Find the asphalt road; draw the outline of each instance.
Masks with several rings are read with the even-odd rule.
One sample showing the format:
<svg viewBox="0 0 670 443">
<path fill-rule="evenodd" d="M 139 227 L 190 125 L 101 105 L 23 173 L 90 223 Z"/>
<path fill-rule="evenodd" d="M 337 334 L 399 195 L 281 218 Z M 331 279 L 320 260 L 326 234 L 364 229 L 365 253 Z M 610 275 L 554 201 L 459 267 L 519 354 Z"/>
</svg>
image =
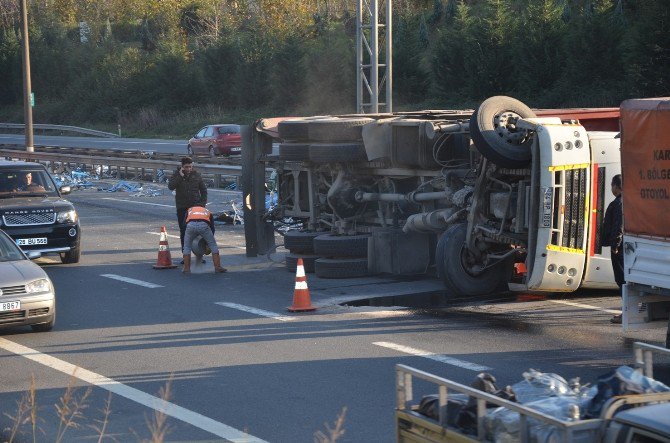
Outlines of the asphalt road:
<svg viewBox="0 0 670 443">
<path fill-rule="evenodd" d="M 186 154 L 187 140 L 148 139 L 122 138 L 83 137 L 75 136 L 43 136 L 35 135 L 34 140 L 34 146 L 61 147 L 107 149 L 129 151 L 149 151 L 163 153 L 167 153 Z M 0 144 L 24 145 L 26 137 L 22 134 L 0 134 Z"/>
<path fill-rule="evenodd" d="M 437 309 L 347 306 L 341 303 L 361 298 L 397 295 L 395 303 L 412 298 L 407 294 L 430 294 L 441 287 L 436 280 L 400 281 L 375 277 L 347 280 L 326 280 L 307 275 L 312 301 L 319 308 L 312 314 L 290 314 L 286 310 L 293 298 L 294 275 L 283 268 L 281 247 L 269 257 L 246 258 L 242 226 L 218 225 L 216 235 L 228 273 L 212 274 L 210 260 L 186 277 L 177 270 L 152 270 L 157 257 L 159 227 L 166 225 L 173 258 L 178 258 L 179 240 L 171 194 L 151 198 L 81 189 L 70 196 L 81 216 L 84 249 L 80 264 L 63 266 L 53 257 L 38 259 L 52 279 L 57 291 L 58 320 L 54 331 L 40 334 L 21 328 L 0 331 L 0 412 L 16 417 L 18 402 L 34 381 L 42 434 L 37 440 L 54 441 L 60 427 L 55 408 L 64 397 L 68 384 L 76 386 L 75 398 L 86 397 L 77 429 L 67 429 L 64 441 L 97 441 L 101 427 L 117 441 L 136 441 L 151 438 L 150 424 L 157 410 L 167 411 L 169 431 L 165 441 L 241 441 L 312 442 L 316 431 L 326 432 L 325 422 L 332 428 L 338 415 L 346 408 L 341 442 L 394 442 L 395 364 L 402 363 L 467 384 L 482 370 L 495 374 L 501 387 L 521 380 L 523 371 L 533 368 L 588 382 L 622 364 L 632 364 L 632 343 L 637 339 L 662 346 L 666 331 L 656 330 L 625 334 L 608 320 L 620 305 L 615 293 L 592 292 L 540 300 L 506 297 Z M 209 199 L 214 212 L 227 209 L 237 194 L 213 190 Z M 0 429 L 12 426 L 12 419 L 0 413 Z M 417 398 L 434 390 L 418 383 Z M 160 401 L 160 392 L 169 386 L 168 402 Z M 22 426 L 24 440 L 31 439 L 29 425 Z M 103 411 L 106 400 L 111 399 L 106 423 Z M 666 364 L 662 377 L 670 377 Z"/>
</svg>

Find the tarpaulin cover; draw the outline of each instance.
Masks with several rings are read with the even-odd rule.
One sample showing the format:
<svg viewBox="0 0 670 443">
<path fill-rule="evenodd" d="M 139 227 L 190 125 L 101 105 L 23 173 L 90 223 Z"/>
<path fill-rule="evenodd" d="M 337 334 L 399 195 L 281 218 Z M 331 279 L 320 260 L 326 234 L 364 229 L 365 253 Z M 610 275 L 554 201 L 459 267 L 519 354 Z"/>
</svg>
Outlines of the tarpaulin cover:
<svg viewBox="0 0 670 443">
<path fill-rule="evenodd" d="M 623 207 L 625 232 L 663 237 L 670 237 L 670 96 L 661 98 L 635 99 L 624 101 L 621 105 L 621 115 L 622 137 L 621 158 L 623 181 Z"/>
</svg>

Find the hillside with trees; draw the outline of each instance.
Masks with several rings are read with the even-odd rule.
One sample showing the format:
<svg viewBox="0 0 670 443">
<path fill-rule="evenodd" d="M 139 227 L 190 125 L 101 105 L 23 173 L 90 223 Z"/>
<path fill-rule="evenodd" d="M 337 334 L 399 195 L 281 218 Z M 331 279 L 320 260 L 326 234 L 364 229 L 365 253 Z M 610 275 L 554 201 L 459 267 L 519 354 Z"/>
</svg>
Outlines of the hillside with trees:
<svg viewBox="0 0 670 443">
<path fill-rule="evenodd" d="M 32 86 L 37 98 L 33 119 L 39 123 L 86 124 L 114 129 L 119 122 L 132 133 L 183 136 L 205 123 L 235 121 L 246 123 L 259 116 L 320 114 L 355 111 L 355 0 L 29 0 Z M 577 107 L 616 106 L 627 97 L 670 96 L 670 4 L 665 0 L 394 0 L 394 108 L 470 108 L 487 96 L 503 94 L 518 98 L 534 107 Z M 22 85 L 19 1 L 0 0 L 0 121 L 22 121 Z"/>
</svg>

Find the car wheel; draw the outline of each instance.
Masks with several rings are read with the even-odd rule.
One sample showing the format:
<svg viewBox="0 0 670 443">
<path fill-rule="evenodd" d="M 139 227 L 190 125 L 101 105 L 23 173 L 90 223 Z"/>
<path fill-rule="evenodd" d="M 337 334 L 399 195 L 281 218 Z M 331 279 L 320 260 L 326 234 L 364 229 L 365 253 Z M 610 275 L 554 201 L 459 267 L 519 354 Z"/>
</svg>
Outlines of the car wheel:
<svg viewBox="0 0 670 443">
<path fill-rule="evenodd" d="M 81 251 L 80 246 L 78 246 L 67 252 L 60 253 L 61 262 L 64 264 L 68 264 L 77 263 L 80 261 L 80 257 Z"/>
<path fill-rule="evenodd" d="M 531 159 L 532 134 L 528 130 L 517 128 L 516 123 L 518 119 L 536 117 L 535 113 L 527 106 L 518 100 L 504 96 L 495 96 L 484 101 L 470 119 L 469 128 L 470 134 L 475 145 L 481 154 L 496 165 L 507 168 L 517 168 L 524 167 Z"/>
<path fill-rule="evenodd" d="M 52 330 L 55 325 L 56 317 L 56 312 L 54 307 L 54 311 L 51 317 L 48 322 L 36 324 L 31 325 L 31 329 L 35 332 L 47 332 Z"/>
<path fill-rule="evenodd" d="M 468 253 L 465 247 L 467 228 L 467 223 L 462 223 L 453 226 L 443 233 L 439 240 L 436 252 L 436 266 L 438 266 L 438 272 L 449 291 L 447 295 L 452 297 L 463 296 L 478 296 L 492 293 L 500 289 L 508 281 L 513 265 L 513 259 L 504 260 L 475 274 L 471 270 L 472 266 L 468 264 Z"/>
<path fill-rule="evenodd" d="M 213 146 L 210 146 L 208 151 L 211 158 L 214 158 L 216 156 L 215 149 Z"/>
<path fill-rule="evenodd" d="M 194 154 L 192 146 L 189 144 L 187 147 L 187 153 L 189 156 L 193 156 Z"/>
</svg>

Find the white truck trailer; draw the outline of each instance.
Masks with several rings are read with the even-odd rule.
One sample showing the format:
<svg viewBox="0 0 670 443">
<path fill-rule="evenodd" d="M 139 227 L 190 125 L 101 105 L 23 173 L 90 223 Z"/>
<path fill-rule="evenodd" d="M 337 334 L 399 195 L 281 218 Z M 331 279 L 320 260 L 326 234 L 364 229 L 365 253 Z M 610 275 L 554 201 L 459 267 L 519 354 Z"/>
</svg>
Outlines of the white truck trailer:
<svg viewBox="0 0 670 443">
<path fill-rule="evenodd" d="M 623 289 L 623 324 L 624 330 L 664 327 L 667 323 L 669 328 L 665 346 L 670 348 L 670 324 L 668 320 L 670 309 L 670 97 L 660 98 L 638 99 L 624 101 L 621 106 L 622 140 L 624 234 L 624 274 L 626 282 Z"/>
</svg>

